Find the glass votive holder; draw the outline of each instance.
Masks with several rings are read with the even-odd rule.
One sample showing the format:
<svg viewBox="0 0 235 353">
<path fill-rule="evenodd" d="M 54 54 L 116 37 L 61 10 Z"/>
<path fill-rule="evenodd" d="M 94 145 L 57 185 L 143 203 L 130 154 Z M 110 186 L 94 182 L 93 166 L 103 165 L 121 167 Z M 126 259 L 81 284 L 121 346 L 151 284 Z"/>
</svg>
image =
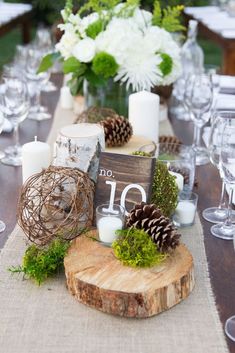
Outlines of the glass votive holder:
<svg viewBox="0 0 235 353">
<path fill-rule="evenodd" d="M 192 146 L 188 146 L 181 144 L 174 144 L 166 142 L 157 144 L 157 149 L 155 155 L 156 158 L 167 165 L 169 172 L 176 178 L 176 182 L 180 191 L 190 192 L 193 189 L 195 176 L 195 152 Z"/>
<path fill-rule="evenodd" d="M 125 210 L 122 206 L 115 204 L 111 205 L 107 204 L 102 204 L 96 208 L 96 222 L 99 238 L 100 241 L 105 244 L 109 245 L 113 244 L 112 243 L 116 238 L 116 231 L 122 229 L 124 225 L 125 219 Z"/>
<path fill-rule="evenodd" d="M 180 227 L 186 227 L 191 226 L 194 224 L 196 211 L 197 209 L 198 196 L 196 193 L 192 192 L 181 192 L 179 195 L 178 200 L 178 204 L 176 208 L 175 212 L 173 216 L 173 222 L 175 226 Z"/>
</svg>

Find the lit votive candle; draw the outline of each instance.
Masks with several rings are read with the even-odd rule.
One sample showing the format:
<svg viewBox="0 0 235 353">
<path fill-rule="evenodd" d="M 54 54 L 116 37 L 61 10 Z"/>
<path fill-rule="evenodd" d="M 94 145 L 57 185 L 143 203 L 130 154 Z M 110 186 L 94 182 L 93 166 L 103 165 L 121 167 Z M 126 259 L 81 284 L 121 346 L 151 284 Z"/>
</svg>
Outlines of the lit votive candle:
<svg viewBox="0 0 235 353">
<path fill-rule="evenodd" d="M 107 244 L 112 244 L 112 243 L 116 238 L 116 231 L 122 229 L 124 224 L 125 211 L 124 208 L 118 205 L 113 205 L 103 204 L 105 205 L 101 205 L 96 208 L 96 222 L 100 241 Z"/>
<path fill-rule="evenodd" d="M 123 223 L 121 219 L 114 216 L 106 216 L 108 217 L 104 217 L 99 220 L 97 225 L 98 227 L 99 237 L 102 242 L 107 243 L 111 243 L 116 239 L 116 235 L 115 232 L 123 227 Z"/>
<path fill-rule="evenodd" d="M 170 174 L 176 178 L 176 183 L 179 189 L 179 191 L 182 191 L 184 186 L 184 180 L 183 176 L 179 173 L 173 172 L 174 171 L 169 171 Z"/>
<path fill-rule="evenodd" d="M 24 144 L 22 148 L 22 169 L 23 183 L 31 176 L 42 171 L 42 169 L 49 167 L 49 166 L 51 162 L 51 153 L 50 146 L 46 143 L 38 141 L 37 142 L 37 138 L 35 135 L 35 141 Z"/>
<path fill-rule="evenodd" d="M 182 193 L 179 196 L 179 201 L 174 214 L 173 216 L 173 220 L 174 224 L 178 227 L 190 226 L 194 224 L 195 217 L 197 206 L 198 195 L 194 193 L 191 193 L 190 195 Z"/>
</svg>

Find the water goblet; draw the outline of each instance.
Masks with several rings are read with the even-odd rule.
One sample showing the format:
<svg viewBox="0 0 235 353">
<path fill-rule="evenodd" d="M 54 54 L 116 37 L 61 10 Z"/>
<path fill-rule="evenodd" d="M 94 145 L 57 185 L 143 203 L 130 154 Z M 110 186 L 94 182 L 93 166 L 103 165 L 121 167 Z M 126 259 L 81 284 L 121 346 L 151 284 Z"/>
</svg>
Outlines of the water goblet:
<svg viewBox="0 0 235 353">
<path fill-rule="evenodd" d="M 211 227 L 211 233 L 215 236 L 227 240 L 232 240 L 235 233 L 235 224 L 232 223 L 232 207 L 233 193 L 235 182 L 235 115 L 231 114 L 226 120 L 225 118 L 222 131 L 222 141 L 220 155 L 220 160 L 221 166 L 225 181 L 230 187 L 229 192 L 229 200 L 226 220 L 222 223 L 217 223 Z"/>
<path fill-rule="evenodd" d="M 0 109 L 4 117 L 8 119 L 12 123 L 14 130 L 14 138 L 15 142 L 14 149 L 12 155 L 8 155 L 4 157 L 1 161 L 2 163 L 13 166 L 20 166 L 22 163 L 20 147 L 19 142 L 19 136 L 18 131 L 19 123 L 23 121 L 27 117 L 29 110 L 30 103 L 28 93 L 27 85 L 24 79 L 17 76 L 11 75 L 13 76 L 4 76 L 3 81 L 3 90 L 0 94 Z"/>
<path fill-rule="evenodd" d="M 0 132 L 1 134 L 4 122 L 4 118 L 3 113 L 2 115 L 0 111 Z M 6 226 L 4 222 L 1 220 L 0 221 L 0 233 L 1 233 L 5 230 Z"/>
<path fill-rule="evenodd" d="M 28 58 L 26 68 L 26 74 L 29 90 L 31 102 L 31 106 L 28 118 L 33 120 L 40 121 L 52 118 L 51 117 L 51 113 L 50 115 L 45 107 L 41 106 L 40 102 L 42 86 L 49 80 L 49 72 L 37 73 L 42 57 L 41 51 L 34 46 L 31 46 L 28 51 Z"/>
<path fill-rule="evenodd" d="M 226 219 L 227 215 L 227 209 L 225 203 L 225 184 L 223 172 L 221 166 L 220 160 L 220 156 L 222 140 L 222 135 L 223 125 L 226 119 L 234 114 L 235 119 L 235 114 L 226 111 L 222 111 L 214 114 L 212 122 L 209 140 L 209 150 L 210 160 L 213 165 L 219 170 L 220 176 L 222 180 L 222 186 L 220 200 L 218 207 L 211 207 L 204 210 L 202 214 L 204 219 L 210 222 L 214 223 L 218 223 L 222 222 Z M 233 219 L 235 219 L 235 212 L 231 210 Z"/>
<path fill-rule="evenodd" d="M 212 104 L 213 96 L 212 84 L 210 79 L 207 75 L 203 74 L 197 74 L 189 77 L 187 81 L 187 88 L 185 92 L 185 103 L 191 113 L 191 117 L 194 123 L 194 134 L 193 147 L 196 153 L 196 165 L 203 165 L 209 163 L 209 158 L 207 149 L 202 145 L 201 138 L 201 130 L 209 118 L 209 114 L 205 114 L 210 110 Z"/>
<path fill-rule="evenodd" d="M 227 319 L 227 320 L 225 324 L 225 332 L 228 337 L 233 341 L 235 341 L 235 315 L 234 315 Z M 233 243 L 234 249 L 235 251 L 235 234 L 233 238 Z"/>
</svg>

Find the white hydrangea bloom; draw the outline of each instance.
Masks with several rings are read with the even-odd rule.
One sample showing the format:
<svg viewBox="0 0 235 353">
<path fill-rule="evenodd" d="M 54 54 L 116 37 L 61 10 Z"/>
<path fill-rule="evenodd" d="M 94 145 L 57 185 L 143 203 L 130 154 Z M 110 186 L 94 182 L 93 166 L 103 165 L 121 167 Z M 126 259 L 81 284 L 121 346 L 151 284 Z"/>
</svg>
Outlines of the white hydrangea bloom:
<svg viewBox="0 0 235 353">
<path fill-rule="evenodd" d="M 144 29 L 150 26 L 151 26 L 152 18 L 153 16 L 151 12 L 144 10 L 142 10 L 138 8 L 136 8 L 134 12 L 133 18 L 136 23 L 140 29 Z"/>
<path fill-rule="evenodd" d="M 126 61 L 127 52 L 132 45 L 133 41 L 136 42 L 136 38 L 138 38 L 142 35 L 136 24 L 132 19 L 113 18 L 107 27 L 105 31 L 100 33 L 95 39 L 96 43 L 96 48 L 97 52 L 105 51 L 106 52 L 113 56 L 118 64 L 121 65 Z"/>
<path fill-rule="evenodd" d="M 65 60 L 72 56 L 72 53 L 75 46 L 79 41 L 79 37 L 78 36 L 74 31 L 70 31 L 66 30 L 61 39 L 59 43 L 56 44 L 56 50 L 58 50 L 61 54 L 62 56 Z"/>
<path fill-rule="evenodd" d="M 86 63 L 91 62 L 95 55 L 96 49 L 95 41 L 93 39 L 89 38 L 86 38 L 81 40 L 74 46 L 72 53 L 75 58 L 76 58 L 81 62 L 82 62 Z"/>
</svg>

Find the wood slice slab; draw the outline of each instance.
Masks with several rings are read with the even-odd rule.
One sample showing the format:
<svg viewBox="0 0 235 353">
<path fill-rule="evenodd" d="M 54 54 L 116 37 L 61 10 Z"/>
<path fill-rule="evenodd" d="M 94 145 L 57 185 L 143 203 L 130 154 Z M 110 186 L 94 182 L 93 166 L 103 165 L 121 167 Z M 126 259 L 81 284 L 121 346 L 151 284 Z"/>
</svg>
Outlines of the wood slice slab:
<svg viewBox="0 0 235 353">
<path fill-rule="evenodd" d="M 181 244 L 167 259 L 162 265 L 144 269 L 136 269 L 122 265 L 115 257 L 112 249 L 101 244 L 83 235 L 73 241 L 64 262 L 68 288 L 71 294 L 75 296 L 78 301 L 89 306 L 110 314 L 118 315 L 127 317 L 144 318 L 152 316 L 166 310 L 179 303 L 188 296 L 193 289 L 195 283 L 194 278 L 193 259 L 191 254 L 185 245 Z M 92 231 L 87 234 L 89 236 L 96 236 L 96 231 Z"/>
<path fill-rule="evenodd" d="M 153 143 L 152 142 L 151 140 L 144 137 L 140 136 L 133 135 L 128 143 L 127 142 L 124 146 L 116 147 L 105 147 L 105 151 L 108 152 L 120 154 L 125 154 L 130 155 L 134 152 L 138 150 L 139 150 L 139 148 L 145 145 L 149 145 Z"/>
</svg>

